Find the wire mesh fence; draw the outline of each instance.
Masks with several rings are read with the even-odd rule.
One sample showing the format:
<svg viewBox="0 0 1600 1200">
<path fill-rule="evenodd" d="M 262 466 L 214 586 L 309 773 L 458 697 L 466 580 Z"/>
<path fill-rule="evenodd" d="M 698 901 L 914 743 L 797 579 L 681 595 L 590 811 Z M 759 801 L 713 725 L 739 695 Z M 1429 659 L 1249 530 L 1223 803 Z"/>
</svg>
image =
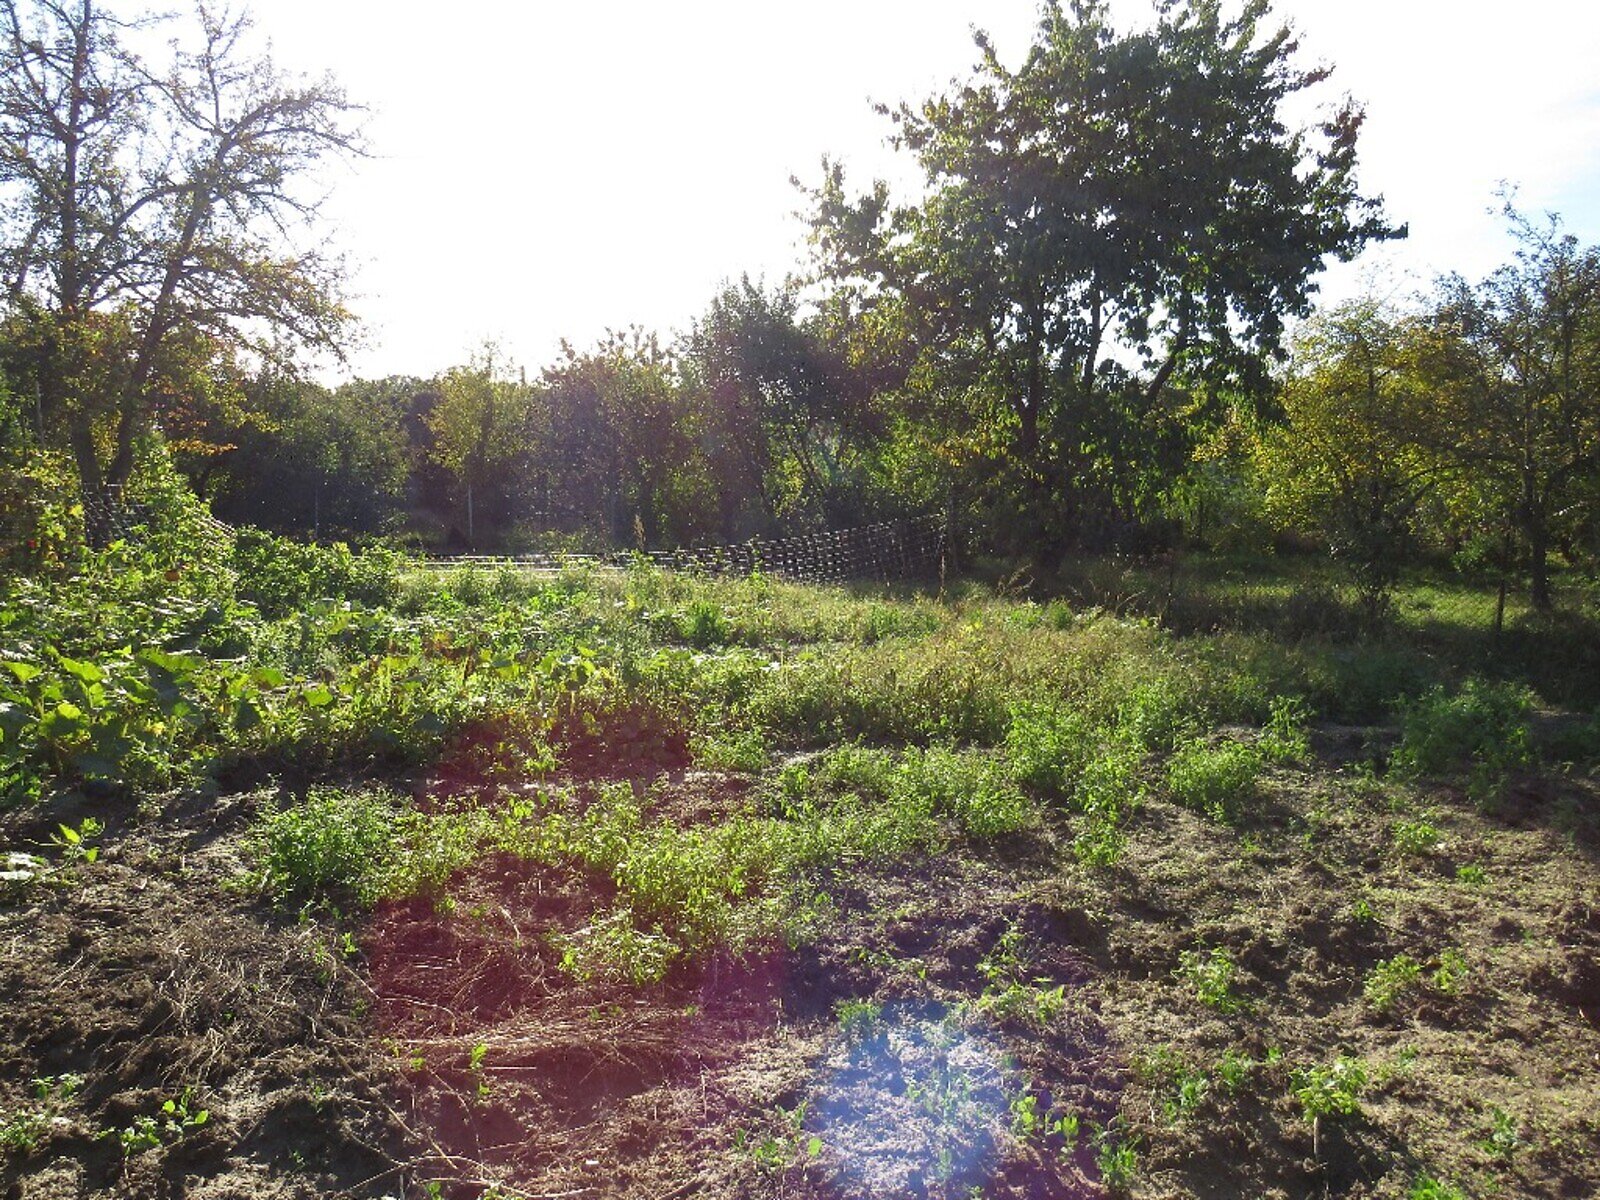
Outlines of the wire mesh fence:
<svg viewBox="0 0 1600 1200">
<path fill-rule="evenodd" d="M 796 580 L 831 582 L 854 580 L 883 580 L 937 576 L 943 573 L 947 552 L 946 524 L 943 516 L 926 516 L 905 521 L 881 523 L 774 539 L 754 539 L 739 543 L 663 550 L 623 551 L 607 554 L 458 555 L 429 558 L 430 565 L 445 567 L 483 567 L 552 575 L 574 567 L 621 569 L 643 561 L 663 569 L 709 574 L 748 574 L 755 572 Z"/>
</svg>

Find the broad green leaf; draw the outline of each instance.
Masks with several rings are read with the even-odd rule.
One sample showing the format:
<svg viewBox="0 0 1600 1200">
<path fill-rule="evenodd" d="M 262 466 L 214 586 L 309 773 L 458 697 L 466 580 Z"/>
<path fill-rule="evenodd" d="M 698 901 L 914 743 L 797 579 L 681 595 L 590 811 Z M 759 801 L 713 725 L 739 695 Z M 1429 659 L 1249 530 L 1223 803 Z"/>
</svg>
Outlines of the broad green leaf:
<svg viewBox="0 0 1600 1200">
<path fill-rule="evenodd" d="M 106 678 L 106 672 L 93 663 L 72 659 L 65 656 L 57 655 L 57 663 L 63 670 L 87 684 L 99 683 Z"/>
</svg>

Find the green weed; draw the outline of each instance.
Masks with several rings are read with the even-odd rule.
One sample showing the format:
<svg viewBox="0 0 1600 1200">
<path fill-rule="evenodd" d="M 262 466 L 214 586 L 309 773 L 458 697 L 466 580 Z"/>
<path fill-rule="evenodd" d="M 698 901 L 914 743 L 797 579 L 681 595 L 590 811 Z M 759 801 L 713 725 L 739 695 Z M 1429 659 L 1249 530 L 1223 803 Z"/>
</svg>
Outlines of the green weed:
<svg viewBox="0 0 1600 1200">
<path fill-rule="evenodd" d="M 1497 1106 L 1492 1106 L 1490 1110 L 1490 1128 L 1488 1134 L 1477 1143 L 1483 1151 L 1496 1161 L 1508 1162 L 1523 1143 L 1518 1121 L 1510 1112 Z"/>
<path fill-rule="evenodd" d="M 1069 1156 L 1075 1149 L 1079 1138 L 1080 1122 L 1078 1115 L 1069 1111 L 1055 1117 L 1040 1108 L 1041 1097 L 1034 1093 L 1025 1091 L 1012 1099 L 1009 1108 L 1012 1118 L 1011 1132 L 1020 1139 L 1046 1139 L 1053 1136 L 1063 1140 L 1059 1150 L 1063 1157 Z"/>
<path fill-rule="evenodd" d="M 987 755 L 935 746 L 922 751 L 909 749 L 902 760 L 893 785 L 892 800 L 898 803 L 907 802 L 953 818 L 965 834 L 979 841 L 1017 832 L 1029 824 L 1034 816 L 1029 802 L 1013 785 L 1001 763 Z"/>
<path fill-rule="evenodd" d="M 1414 820 L 1403 820 L 1396 822 L 1392 832 L 1393 849 L 1403 857 L 1426 857 L 1439 848 L 1442 839 L 1439 830 L 1425 818 Z"/>
<path fill-rule="evenodd" d="M 1447 995 L 1456 995 L 1470 976 L 1471 970 L 1463 953 L 1455 949 L 1447 949 L 1440 953 L 1438 964 L 1431 978 L 1432 986 L 1441 993 Z"/>
<path fill-rule="evenodd" d="M 1528 716 L 1532 698 L 1524 688 L 1470 678 L 1455 695 L 1438 686 L 1401 709 L 1402 738 L 1391 760 L 1395 770 L 1409 776 L 1436 775 L 1472 763 L 1499 773 L 1531 762 L 1532 748 Z"/>
<path fill-rule="evenodd" d="M 1420 983 L 1422 966 L 1408 955 L 1402 953 L 1378 964 L 1366 976 L 1363 983 L 1363 996 L 1380 1013 L 1388 1013 L 1412 990 Z"/>
<path fill-rule="evenodd" d="M 1219 821 L 1231 821 L 1241 813 L 1246 801 L 1253 795 L 1263 762 L 1260 750 L 1231 740 L 1214 746 L 1202 741 L 1193 741 L 1181 745 L 1168 761 L 1166 780 L 1169 792 L 1177 803 Z"/>
<path fill-rule="evenodd" d="M 859 1045 L 873 1040 L 881 1030 L 882 1006 L 863 1000 L 842 1000 L 835 1005 L 835 1017 L 841 1035 L 852 1045 Z"/>
<path fill-rule="evenodd" d="M 1125 1194 L 1130 1188 L 1137 1172 L 1138 1160 L 1136 1141 L 1126 1135 L 1117 1121 L 1107 1126 L 1097 1128 L 1092 1135 L 1096 1163 L 1102 1184 L 1113 1195 Z"/>
<path fill-rule="evenodd" d="M 180 1097 L 167 1099 L 155 1115 L 142 1114 L 134 1117 L 130 1124 L 114 1132 L 125 1157 L 131 1157 L 169 1141 L 177 1140 L 209 1123 L 209 1110 L 195 1106 L 192 1092 L 186 1088 Z"/>
<path fill-rule="evenodd" d="M 1368 1083 L 1368 1075 L 1365 1065 L 1358 1059 L 1341 1055 L 1330 1064 L 1296 1070 L 1291 1074 L 1291 1093 L 1313 1128 L 1313 1153 L 1319 1153 L 1321 1123 L 1324 1118 L 1353 1116 L 1360 1112 L 1360 1098 Z"/>
<path fill-rule="evenodd" d="M 1231 987 L 1236 969 L 1229 952 L 1223 946 L 1215 946 L 1207 955 L 1195 950 L 1182 951 L 1174 975 L 1190 984 L 1201 1003 L 1224 1013 L 1236 1012 L 1241 1006 L 1241 1002 L 1232 992 Z"/>
<path fill-rule="evenodd" d="M 1271 701 L 1269 719 L 1261 734 L 1259 748 L 1268 761 L 1280 763 L 1291 763 L 1305 760 L 1310 752 L 1307 724 L 1311 715 L 1308 706 L 1301 698 L 1289 696 L 1278 696 Z"/>
<path fill-rule="evenodd" d="M 1065 1012 L 1067 1004 L 1065 985 L 1050 986 L 1047 978 L 1030 976 L 1026 970 L 1027 942 L 1020 929 L 1013 924 L 1001 935 L 993 949 L 980 961 L 978 970 L 985 980 L 985 986 L 976 1003 L 978 1009 L 1002 1021 L 1013 1020 L 1039 1028 L 1047 1028 Z"/>
<path fill-rule="evenodd" d="M 269 815 L 260 824 L 258 839 L 263 887 L 284 903 L 371 903 L 380 895 L 382 875 L 395 851 L 396 798 L 383 792 L 356 792 L 320 786 L 311 788 L 303 801 Z"/>
<path fill-rule="evenodd" d="M 50 1113 L 43 1109 L 23 1109 L 5 1114 L 0 1114 L 0 1153 L 22 1155 L 32 1154 L 42 1143 L 50 1126 Z"/>
<path fill-rule="evenodd" d="M 1467 1194 L 1458 1186 L 1438 1180 L 1428 1174 L 1420 1174 L 1414 1181 L 1407 1194 L 1408 1200 L 1468 1200 Z"/>
<path fill-rule="evenodd" d="M 1014 776 L 1021 785 L 1044 795 L 1067 797 L 1071 795 L 1084 766 L 1094 753 L 1102 735 L 1085 714 L 1075 710 L 1024 703 L 1013 710 L 1006 738 L 1006 749 Z"/>
<path fill-rule="evenodd" d="M 798 1162 L 803 1163 L 818 1159 L 824 1147 L 821 1138 L 814 1135 L 807 1137 L 803 1131 L 808 1102 L 802 1101 L 790 1109 L 775 1105 L 767 1114 L 769 1128 L 764 1131 L 741 1127 L 735 1132 L 733 1142 L 734 1152 L 747 1155 L 762 1169 L 770 1173 L 782 1172 Z"/>
<path fill-rule="evenodd" d="M 104 825 L 93 817 L 85 817 L 76 829 L 64 823 L 58 824 L 58 833 L 52 836 L 52 843 L 61 848 L 64 860 L 90 865 L 98 860 L 99 847 L 94 844 L 104 832 Z"/>
</svg>

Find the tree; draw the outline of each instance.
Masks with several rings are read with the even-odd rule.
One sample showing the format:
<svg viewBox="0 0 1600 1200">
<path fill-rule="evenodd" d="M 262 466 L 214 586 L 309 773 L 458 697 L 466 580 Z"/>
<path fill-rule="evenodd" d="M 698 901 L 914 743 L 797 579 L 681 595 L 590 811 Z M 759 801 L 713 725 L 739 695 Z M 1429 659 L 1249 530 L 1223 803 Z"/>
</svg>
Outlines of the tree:
<svg viewBox="0 0 1600 1200">
<path fill-rule="evenodd" d="M 716 470 L 723 537 L 740 535 L 742 515 L 756 515 L 768 529 L 805 523 L 837 528 L 860 516 L 860 495 L 871 451 L 880 437 L 870 406 L 870 384 L 826 337 L 825 320 L 802 320 L 795 287 L 768 289 L 746 277 L 720 290 L 684 342 L 684 368 L 697 391 L 703 410 L 708 453 Z"/>
<path fill-rule="evenodd" d="M 883 185 L 853 200 L 831 164 L 813 198 L 812 233 L 823 275 L 866 311 L 885 303 L 903 304 L 918 325 L 925 361 L 911 376 L 968 396 L 963 410 L 987 414 L 1033 523 L 1029 535 L 1064 541 L 1083 521 L 1082 505 L 1136 453 L 1140 432 L 1161 426 L 1173 384 L 1263 392 L 1289 316 L 1308 312 L 1315 274 L 1327 256 L 1350 258 L 1368 241 L 1401 234 L 1384 220 L 1379 202 L 1359 195 L 1354 176 L 1361 111 L 1347 101 L 1313 129 L 1292 131 L 1283 123 L 1286 102 L 1327 78 L 1327 68 L 1297 68 L 1291 31 L 1267 26 L 1267 0 L 1246 0 L 1236 17 L 1225 17 L 1220 0 L 1162 4 L 1152 29 L 1126 35 L 1112 29 L 1105 3 L 1046 4 L 1036 40 L 1019 69 L 1007 69 L 982 34 L 976 76 L 957 91 L 893 111 L 898 144 L 915 154 L 927 180 L 920 204 L 893 208 Z"/>
<path fill-rule="evenodd" d="M 523 473 L 531 447 L 535 409 L 532 392 L 524 380 L 511 374 L 510 364 L 496 365 L 497 348 L 489 343 L 471 364 L 449 370 L 437 382 L 438 399 L 426 418 L 433 437 L 432 455 L 457 481 L 463 501 L 467 544 L 476 549 L 481 525 L 480 512 L 486 499 L 491 499 L 491 517 L 495 524 L 505 516 L 505 493 L 515 477 Z"/>
<path fill-rule="evenodd" d="M 593 533 L 611 546 L 659 546 L 663 539 L 686 541 L 705 531 L 705 512 L 710 485 L 696 414 L 689 405 L 674 356 L 653 336 L 635 328 L 611 332 L 584 353 L 563 342 L 561 360 L 544 370 L 540 397 L 547 434 L 539 445 L 535 461 L 544 512 L 566 531 Z"/>
<path fill-rule="evenodd" d="M 353 381 L 331 391 L 314 383 L 268 371 L 245 383 L 240 421 L 228 432 L 226 452 L 194 462 L 195 454 L 175 447 L 177 462 L 189 471 L 191 483 L 203 496 L 209 484 L 218 517 L 319 538 L 333 531 L 343 534 L 382 533 L 399 516 L 404 504 L 410 459 L 405 419 L 407 407 L 419 385 L 415 380 Z M 171 435 L 170 421 L 163 419 L 163 428 Z"/>
<path fill-rule="evenodd" d="M 1352 301 L 1314 319 L 1297 334 L 1291 366 L 1279 396 L 1284 420 L 1263 430 L 1257 444 L 1256 463 L 1268 513 L 1283 522 L 1319 531 L 1356 581 L 1371 619 L 1379 615 L 1419 532 L 1417 525 L 1422 507 L 1448 473 L 1449 465 L 1443 450 L 1450 436 L 1422 368 L 1429 337 L 1423 319 L 1394 312 L 1370 299 Z"/>
<path fill-rule="evenodd" d="M 1431 371 L 1441 400 L 1457 433 L 1452 451 L 1487 507 L 1519 540 L 1527 563 L 1532 604 L 1543 610 L 1551 606 L 1548 556 L 1562 524 L 1576 526 L 1592 512 L 1600 470 L 1600 246 L 1582 247 L 1553 217 L 1541 228 L 1507 205 L 1506 214 L 1521 245 L 1514 259 L 1474 287 L 1456 275 L 1442 282 Z"/>
<path fill-rule="evenodd" d="M 337 299 L 337 265 L 317 250 L 288 246 L 288 232 L 315 217 L 316 201 L 303 190 L 309 173 L 325 156 L 359 149 L 350 121 L 355 109 L 331 82 L 291 82 L 246 50 L 247 21 L 199 7 L 188 47 L 175 42 L 170 63 L 158 70 L 133 51 L 124 35 L 137 28 L 140 42 L 165 18 L 119 19 L 97 0 L 0 0 L 0 260 L 9 314 L 29 327 L 26 362 L 47 426 L 69 444 L 85 500 L 97 500 L 126 481 L 133 469 L 135 445 L 164 395 L 185 390 L 197 345 L 273 358 L 297 347 L 334 347 L 349 317 Z M 105 528 L 90 527 L 91 540 L 104 540 Z"/>
</svg>

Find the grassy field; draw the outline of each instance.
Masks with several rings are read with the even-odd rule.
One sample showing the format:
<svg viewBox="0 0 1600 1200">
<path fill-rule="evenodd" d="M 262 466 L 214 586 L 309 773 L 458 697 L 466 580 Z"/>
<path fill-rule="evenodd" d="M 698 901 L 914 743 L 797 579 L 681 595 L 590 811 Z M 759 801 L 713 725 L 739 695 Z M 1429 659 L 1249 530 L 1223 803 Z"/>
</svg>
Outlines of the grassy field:
<svg viewBox="0 0 1600 1200">
<path fill-rule="evenodd" d="M 185 551 L 206 569 L 146 558 L 101 564 L 96 575 L 13 583 L 3 599 L 0 939 L 0 1189 L 21 1197 L 1029 1197 L 1576 1197 L 1600 1190 L 1600 723 L 1545 673 L 1478 657 L 1404 616 L 1378 637 L 1227 621 L 1159 623 L 1078 597 L 1039 605 L 966 585 L 938 595 L 633 573 L 423 572 L 392 560 L 210 544 Z"/>
</svg>

